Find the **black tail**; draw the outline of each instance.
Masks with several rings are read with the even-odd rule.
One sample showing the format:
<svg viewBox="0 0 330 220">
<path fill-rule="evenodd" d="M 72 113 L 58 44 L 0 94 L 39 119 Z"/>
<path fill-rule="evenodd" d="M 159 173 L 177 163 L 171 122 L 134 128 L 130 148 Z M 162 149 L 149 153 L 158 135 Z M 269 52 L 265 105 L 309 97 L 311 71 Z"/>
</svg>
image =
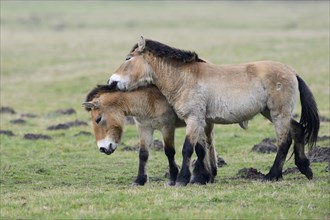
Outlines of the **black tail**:
<svg viewBox="0 0 330 220">
<path fill-rule="evenodd" d="M 320 121 L 319 116 L 317 105 L 315 101 L 315 99 L 312 93 L 304 81 L 297 75 L 298 85 L 299 90 L 300 94 L 300 99 L 302 108 L 300 121 L 298 122 L 303 126 L 304 130 L 304 133 L 305 143 L 309 145 L 311 147 L 315 146 L 317 139 L 320 125 Z"/>
</svg>

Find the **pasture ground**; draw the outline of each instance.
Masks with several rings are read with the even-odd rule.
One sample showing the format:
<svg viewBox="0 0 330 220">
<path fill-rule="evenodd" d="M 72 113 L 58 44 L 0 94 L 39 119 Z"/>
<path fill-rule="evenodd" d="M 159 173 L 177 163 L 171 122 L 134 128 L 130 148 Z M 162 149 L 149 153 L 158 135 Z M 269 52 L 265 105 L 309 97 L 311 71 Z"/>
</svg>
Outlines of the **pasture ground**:
<svg viewBox="0 0 330 220">
<path fill-rule="evenodd" d="M 239 178 L 237 174 L 240 169 L 253 167 L 267 174 L 276 154 L 259 154 L 251 151 L 252 147 L 266 137 L 274 137 L 274 131 L 271 124 L 259 116 L 250 121 L 248 131 L 241 130 L 238 125 L 216 126 L 215 135 L 217 151 L 228 165 L 219 169 L 215 183 L 204 186 L 192 185 L 177 188 L 166 186 L 167 161 L 163 152 L 152 150 L 148 166 L 150 182 L 142 187 L 130 187 L 137 172 L 138 154 L 134 151 L 122 151 L 125 145 L 133 146 L 138 143 L 136 128 L 132 125 L 126 126 L 123 142 L 113 155 L 107 156 L 99 153 L 93 136 L 88 136 L 92 126 L 81 125 L 59 130 L 46 130 L 49 126 L 72 122 L 90 122 L 90 116 L 80 107 L 87 92 L 97 84 L 105 83 L 108 78 L 124 60 L 125 56 L 141 35 L 184 49 L 194 50 L 203 58 L 218 64 L 237 63 L 265 59 L 277 60 L 293 66 L 310 87 L 315 95 L 323 121 L 319 135 L 324 137 L 316 144 L 322 147 L 329 147 L 329 50 L 329 2 L 202 2 L 97 2 L 35 1 L 23 2 L 1 1 L 1 107 L 12 107 L 17 114 L 1 113 L 1 130 L 10 130 L 14 135 L 0 134 L 1 175 L 0 179 L 1 195 L 0 219 L 207 219 L 330 219 L 330 200 L 328 162 L 313 163 L 314 179 L 310 181 L 300 174 L 296 173 L 285 175 L 282 182 L 267 182 Z M 185 131 L 179 128 L 176 133 L 177 161 L 181 164 L 181 149 Z M 28 133 L 47 135 L 52 139 L 31 140 L 22 138 Z M 69 115 L 61 114 L 55 110 L 72 108 L 77 112 Z M 284 169 L 294 167 L 292 158 L 286 162 Z M 161 139 L 160 134 L 156 132 L 155 139 Z M 295 112 L 300 113 L 299 103 Z M 11 120 L 24 119 L 16 123 Z"/>
</svg>

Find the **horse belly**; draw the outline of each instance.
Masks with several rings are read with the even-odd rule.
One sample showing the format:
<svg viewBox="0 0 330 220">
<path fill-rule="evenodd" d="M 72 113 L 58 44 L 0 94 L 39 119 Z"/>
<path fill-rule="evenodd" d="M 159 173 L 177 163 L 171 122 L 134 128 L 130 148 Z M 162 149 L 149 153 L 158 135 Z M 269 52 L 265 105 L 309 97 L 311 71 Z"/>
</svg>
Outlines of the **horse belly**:
<svg viewBox="0 0 330 220">
<path fill-rule="evenodd" d="M 172 109 L 168 109 L 170 110 L 166 111 L 159 115 L 148 116 L 144 117 L 134 117 L 135 121 L 139 127 L 148 127 L 153 130 L 157 130 L 161 131 L 164 127 L 171 127 L 175 128 L 178 123 L 178 127 L 179 126 L 181 125 L 178 118 L 175 113 Z"/>
<path fill-rule="evenodd" d="M 266 101 L 258 99 L 257 97 L 246 95 L 239 97 L 232 97 L 228 98 L 220 97 L 215 98 L 212 102 L 208 103 L 206 118 L 210 122 L 222 124 L 229 124 L 238 123 L 252 119 L 256 115 L 264 110 L 266 106 Z"/>
</svg>

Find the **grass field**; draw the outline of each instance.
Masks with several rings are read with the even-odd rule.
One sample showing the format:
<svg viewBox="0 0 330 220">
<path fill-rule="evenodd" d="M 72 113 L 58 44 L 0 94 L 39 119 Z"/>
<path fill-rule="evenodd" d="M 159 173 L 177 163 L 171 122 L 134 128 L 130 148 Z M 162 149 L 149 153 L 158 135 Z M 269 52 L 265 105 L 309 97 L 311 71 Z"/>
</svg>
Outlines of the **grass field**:
<svg viewBox="0 0 330 220">
<path fill-rule="evenodd" d="M 204 186 L 190 185 L 178 188 L 166 186 L 167 160 L 163 152 L 152 150 L 148 164 L 150 180 L 144 187 L 130 187 L 137 173 L 138 152 L 121 150 L 127 145 L 134 146 L 138 141 L 136 128 L 132 125 L 126 125 L 123 142 L 114 154 L 109 156 L 99 153 L 93 136 L 75 135 L 82 131 L 92 132 L 91 126 L 80 126 L 62 130 L 46 130 L 49 126 L 77 120 L 90 123 L 90 115 L 80 107 L 87 92 L 97 84 L 105 83 L 109 77 L 123 61 L 126 55 L 141 35 L 182 49 L 195 50 L 201 57 L 218 64 L 237 63 L 265 59 L 278 60 L 294 67 L 310 87 L 316 97 L 321 117 L 330 118 L 329 87 L 329 2 L 178 2 L 100 2 L 84 1 L 78 2 L 56 1 L 1 1 L 1 107 L 12 107 L 17 114 L 0 114 L 1 130 L 11 130 L 15 136 L 0 134 L 1 174 L 1 208 L 0 219 L 330 219 L 330 175 L 325 170 L 329 163 L 313 163 L 314 179 L 310 181 L 298 173 L 285 175 L 282 182 L 264 182 L 239 178 L 236 172 L 245 167 L 253 167 L 267 174 L 276 154 L 259 154 L 251 152 L 252 146 L 267 137 L 274 137 L 274 130 L 271 124 L 261 117 L 255 117 L 249 124 L 249 129 L 245 132 L 236 125 L 216 126 L 215 135 L 217 152 L 224 158 L 228 165 L 219 169 L 215 183 Z M 319 136 L 327 136 L 316 145 L 329 148 L 330 121 L 322 122 Z M 185 130 L 179 128 L 176 133 L 177 161 L 181 164 L 181 151 Z M 22 137 L 28 133 L 50 135 L 50 140 L 27 140 Z M 77 113 L 70 115 L 55 114 L 55 110 L 74 108 Z M 286 162 L 284 169 L 295 166 L 292 159 Z M 17 119 L 24 119 L 25 123 L 11 123 Z M 22 115 L 27 113 L 37 115 L 33 118 Z M 155 133 L 155 139 L 161 139 L 160 133 Z M 299 103 L 295 112 L 300 113 Z"/>
</svg>

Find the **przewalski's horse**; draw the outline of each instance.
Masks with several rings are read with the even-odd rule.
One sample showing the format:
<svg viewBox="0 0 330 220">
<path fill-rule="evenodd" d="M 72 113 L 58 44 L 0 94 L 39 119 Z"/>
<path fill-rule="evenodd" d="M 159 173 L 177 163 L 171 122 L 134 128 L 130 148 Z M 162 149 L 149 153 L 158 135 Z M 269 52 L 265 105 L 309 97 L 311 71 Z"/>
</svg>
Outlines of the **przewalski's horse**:
<svg viewBox="0 0 330 220">
<path fill-rule="evenodd" d="M 140 42 L 134 46 L 127 56 L 126 60 L 110 78 L 108 83 L 122 90 L 130 90 L 150 84 L 156 85 L 167 100 L 174 108 L 178 116 L 186 121 L 186 139 L 182 150 L 183 158 L 182 167 L 177 180 L 177 184 L 185 185 L 189 182 L 191 175 L 189 168 L 191 158 L 194 148 L 198 158 L 194 171 L 193 182 L 204 183 L 208 182 L 216 167 L 205 160 L 208 156 L 208 151 L 204 149 L 205 143 L 205 132 L 213 129 L 213 123 L 223 124 L 242 123 L 251 119 L 256 115 L 260 113 L 274 124 L 277 140 L 278 151 L 272 167 L 265 177 L 266 180 L 278 180 L 282 178 L 282 168 L 293 138 L 294 144 L 295 163 L 299 169 L 308 179 L 312 179 L 313 173 L 309 166 L 309 161 L 304 152 L 304 147 L 306 143 L 312 146 L 316 143 L 319 127 L 319 117 L 316 103 L 310 90 L 303 80 L 299 77 L 293 69 L 282 63 L 271 61 L 260 61 L 234 65 L 215 65 L 200 59 L 196 53 L 177 49 L 152 40 L 146 40 L 141 37 Z M 299 93 L 302 107 L 301 118 L 299 122 L 295 121 L 291 116 Z"/>
<path fill-rule="evenodd" d="M 86 100 L 83 104 L 86 110 L 91 112 L 93 127 L 97 143 L 100 151 L 108 155 L 114 152 L 121 139 L 124 127 L 125 116 L 134 116 L 139 132 L 140 143 L 139 144 L 139 164 L 138 175 L 133 185 L 144 185 L 147 181 L 147 164 L 149 153 L 149 149 L 153 142 L 153 134 L 154 130 L 158 130 L 162 133 L 164 141 L 164 150 L 168 160 L 169 166 L 170 180 L 169 185 L 174 185 L 179 171 L 174 158 L 175 154 L 174 139 L 175 128 L 185 126 L 185 123 L 179 119 L 172 108 L 168 103 L 165 98 L 155 86 L 151 86 L 143 88 L 130 92 L 123 92 L 115 91 L 107 85 L 99 85 L 87 95 Z"/>
</svg>

